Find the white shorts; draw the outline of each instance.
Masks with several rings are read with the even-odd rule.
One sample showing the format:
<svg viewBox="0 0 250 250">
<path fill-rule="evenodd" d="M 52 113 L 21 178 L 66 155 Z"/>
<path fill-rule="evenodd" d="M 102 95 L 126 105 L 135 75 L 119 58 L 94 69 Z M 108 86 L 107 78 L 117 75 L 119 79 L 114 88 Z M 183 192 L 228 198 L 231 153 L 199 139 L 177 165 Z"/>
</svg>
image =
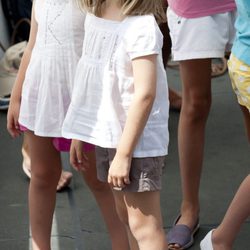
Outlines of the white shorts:
<svg viewBox="0 0 250 250">
<path fill-rule="evenodd" d="M 219 58 L 224 57 L 225 52 L 230 52 L 234 39 L 235 35 L 235 31 L 234 24 L 236 16 L 236 11 L 229 12 L 208 16 L 197 18 L 186 18 L 178 16 L 174 13 L 172 9 L 168 8 L 167 13 L 168 22 L 172 44 L 172 56 L 173 60 L 177 61 L 194 59 L 211 58 Z"/>
</svg>

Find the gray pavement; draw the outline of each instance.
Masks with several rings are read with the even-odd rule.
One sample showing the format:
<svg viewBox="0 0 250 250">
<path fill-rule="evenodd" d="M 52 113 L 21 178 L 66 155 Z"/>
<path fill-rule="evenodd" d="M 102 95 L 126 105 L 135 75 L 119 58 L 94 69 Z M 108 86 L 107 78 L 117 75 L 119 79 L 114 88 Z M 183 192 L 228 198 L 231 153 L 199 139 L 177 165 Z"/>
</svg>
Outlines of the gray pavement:
<svg viewBox="0 0 250 250">
<path fill-rule="evenodd" d="M 201 207 L 200 219 L 201 227 L 197 235 L 195 244 L 190 250 L 198 250 L 200 241 L 207 231 L 219 224 L 240 183 L 249 172 L 250 161 L 248 144 L 244 132 L 242 116 L 238 107 L 231 89 L 230 82 L 227 75 L 213 80 L 213 102 L 207 127 L 205 157 L 200 191 Z M 6 112 L 0 112 L 0 167 L 1 171 L 0 178 L 0 250 L 25 250 L 29 249 L 30 232 L 29 227 L 27 201 L 27 194 L 29 181 L 22 171 L 21 147 L 22 139 L 12 140 L 6 131 Z M 73 249 L 84 250 L 110 250 L 110 244 L 105 226 L 91 194 L 82 180 L 81 176 L 74 172 L 74 177 L 69 189 L 57 195 L 57 202 L 53 226 L 52 240 L 53 250 L 69 250 Z M 170 135 L 171 140 L 169 150 L 169 154 L 166 159 L 166 167 L 163 179 L 162 202 L 162 207 L 164 227 L 168 231 L 179 211 L 179 207 L 181 199 L 181 192 L 176 138 L 179 114 L 171 111 L 169 123 Z M 240 250 L 250 250 L 250 221 L 248 220 L 243 226 L 233 249 Z M 179 72 L 175 70 L 168 70 L 169 85 L 180 90 Z M 64 168 L 69 169 L 68 156 L 64 153 L 63 158 Z"/>
</svg>

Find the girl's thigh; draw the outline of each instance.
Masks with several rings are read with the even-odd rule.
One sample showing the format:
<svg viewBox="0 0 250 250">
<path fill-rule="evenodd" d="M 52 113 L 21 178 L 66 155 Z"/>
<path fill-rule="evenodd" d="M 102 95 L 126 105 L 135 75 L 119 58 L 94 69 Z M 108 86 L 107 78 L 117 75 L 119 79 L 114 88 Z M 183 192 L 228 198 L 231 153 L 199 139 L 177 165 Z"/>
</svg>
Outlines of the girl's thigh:
<svg viewBox="0 0 250 250">
<path fill-rule="evenodd" d="M 172 9 L 168 8 L 167 14 L 168 18 L 168 22 L 172 43 L 172 53 L 173 59 L 178 61 L 185 60 L 205 58 L 219 58 L 224 57 L 225 51 L 230 51 L 235 35 L 234 23 L 235 19 L 236 12 L 235 11 L 197 18 L 186 18 L 178 16 Z"/>
<path fill-rule="evenodd" d="M 211 99 L 211 59 L 196 59 L 194 60 L 189 60 L 181 61 L 180 64 L 180 72 L 182 81 L 183 99 L 185 103 L 185 101 L 196 100 L 201 100 L 199 99 L 206 101 Z"/>
<path fill-rule="evenodd" d="M 127 211 L 128 220 L 128 224 L 132 227 L 131 223 L 135 223 L 140 225 L 149 225 L 156 228 L 162 227 L 162 220 L 160 202 L 160 191 L 133 192 L 114 191 L 114 195 L 116 203 L 117 208 L 122 208 Z"/>
<path fill-rule="evenodd" d="M 46 173 L 47 172 L 51 174 L 52 175 L 53 173 L 57 175 L 61 173 L 61 161 L 60 154 L 55 148 L 53 144 L 53 138 L 36 136 L 33 132 L 28 130 L 24 132 L 26 137 L 29 145 L 31 161 L 31 168 L 32 174 Z"/>
</svg>

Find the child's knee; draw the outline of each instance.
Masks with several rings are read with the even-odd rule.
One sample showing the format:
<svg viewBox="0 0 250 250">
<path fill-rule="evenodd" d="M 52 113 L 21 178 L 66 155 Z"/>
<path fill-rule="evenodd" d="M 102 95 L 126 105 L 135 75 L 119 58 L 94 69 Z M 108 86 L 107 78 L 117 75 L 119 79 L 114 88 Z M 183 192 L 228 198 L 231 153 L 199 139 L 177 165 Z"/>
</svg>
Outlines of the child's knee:
<svg viewBox="0 0 250 250">
<path fill-rule="evenodd" d="M 151 236 L 149 235 L 153 235 L 154 232 L 153 227 L 154 229 L 153 225 L 148 224 L 139 220 L 136 216 L 132 218 L 129 218 L 129 227 L 132 234 L 138 242 L 142 241 L 149 238 Z"/>
<path fill-rule="evenodd" d="M 190 119 L 196 120 L 200 121 L 207 118 L 210 109 L 211 103 L 211 99 L 209 98 L 205 99 L 193 99 L 189 101 L 186 105 L 186 113 Z M 185 105 L 186 104 L 182 105 L 185 106 Z"/>
<path fill-rule="evenodd" d="M 134 219 L 131 223 L 131 221 L 130 219 L 129 227 L 132 234 L 138 243 L 140 245 L 145 243 L 146 242 L 151 242 L 160 241 L 161 238 L 162 240 L 162 237 L 165 237 L 164 234 L 163 228 L 159 225 L 153 223 L 147 222 L 142 222 L 139 220 L 135 218 Z"/>
<path fill-rule="evenodd" d="M 36 185 L 37 188 L 44 189 L 52 188 L 56 187 L 57 184 L 59 180 L 61 172 L 55 173 L 51 173 L 51 171 L 32 171 L 31 178 L 33 185 Z"/>
</svg>

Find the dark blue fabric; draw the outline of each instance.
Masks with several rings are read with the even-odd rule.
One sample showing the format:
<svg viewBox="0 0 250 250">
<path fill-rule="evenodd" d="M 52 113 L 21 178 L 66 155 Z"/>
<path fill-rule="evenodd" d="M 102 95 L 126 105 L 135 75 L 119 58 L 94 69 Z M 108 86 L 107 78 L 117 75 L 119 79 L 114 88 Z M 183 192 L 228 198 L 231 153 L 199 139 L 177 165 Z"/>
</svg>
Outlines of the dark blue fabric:
<svg viewBox="0 0 250 250">
<path fill-rule="evenodd" d="M 32 0 L 1 0 L 4 14 L 7 22 L 10 34 L 11 36 L 12 34 L 14 29 L 19 20 L 23 18 L 31 19 Z M 19 41 L 28 40 L 29 36 L 30 26 L 28 23 L 23 22 L 19 27 L 17 33 L 14 43 Z"/>
</svg>

